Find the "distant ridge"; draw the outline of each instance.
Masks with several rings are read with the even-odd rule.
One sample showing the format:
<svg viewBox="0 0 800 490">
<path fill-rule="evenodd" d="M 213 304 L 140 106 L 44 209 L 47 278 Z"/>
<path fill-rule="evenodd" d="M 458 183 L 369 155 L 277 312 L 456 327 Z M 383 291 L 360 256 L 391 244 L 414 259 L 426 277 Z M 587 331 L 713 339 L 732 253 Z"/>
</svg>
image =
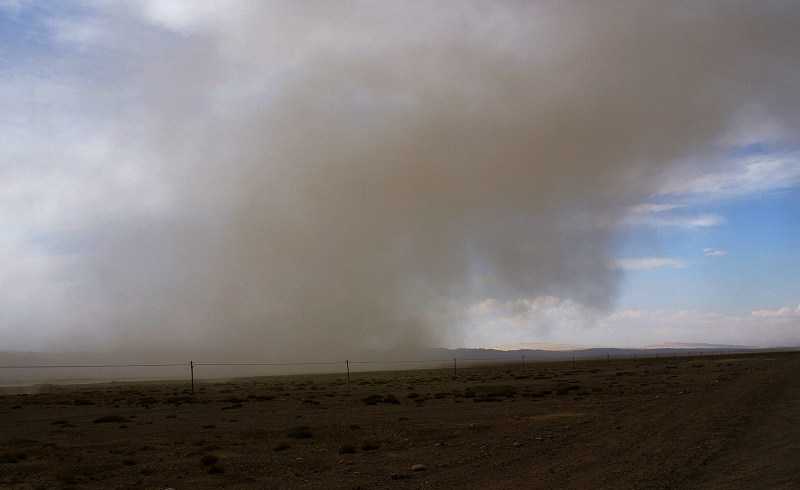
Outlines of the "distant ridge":
<svg viewBox="0 0 800 490">
<path fill-rule="evenodd" d="M 53 383 L 67 384 L 158 379 L 186 380 L 191 374 L 196 379 L 229 379 L 238 377 L 325 373 L 340 373 L 431 368 L 451 368 L 493 362 L 526 365 L 530 363 L 560 361 L 637 359 L 696 356 L 756 352 L 764 350 L 799 351 L 800 347 L 747 347 L 732 345 L 672 342 L 638 348 L 618 348 L 602 347 L 582 348 L 575 346 L 568 350 L 552 350 L 554 345 L 562 349 L 569 346 L 554 344 L 522 344 L 533 346 L 547 347 L 551 349 L 519 349 L 511 350 L 472 348 L 433 348 L 355 351 L 346 359 L 333 357 L 285 358 L 266 356 L 257 352 L 205 351 L 184 349 L 134 350 L 99 352 L 18 352 L 0 351 L 0 387 Z"/>
<path fill-rule="evenodd" d="M 506 344 L 489 348 L 494 350 L 505 351 L 530 350 L 562 351 L 571 351 L 584 350 L 590 347 L 574 344 L 552 343 L 519 343 L 517 344 Z"/>
<path fill-rule="evenodd" d="M 653 344 L 642 347 L 642 349 L 687 349 L 685 348 L 694 349 L 748 349 L 759 348 L 755 346 L 732 345 L 722 344 L 696 343 L 664 342 L 666 343 Z"/>
<path fill-rule="evenodd" d="M 575 344 L 551 343 L 529 343 L 507 344 L 487 348 L 484 350 L 489 350 L 509 352 L 516 351 L 545 351 L 556 352 L 573 351 L 575 352 L 601 349 L 622 350 L 629 351 L 652 349 L 727 349 L 731 350 L 738 349 L 750 349 L 761 348 L 765 346 L 755 346 L 724 344 L 702 343 L 670 342 L 665 342 L 657 344 L 652 344 L 641 347 L 622 347 L 590 346 Z"/>
</svg>

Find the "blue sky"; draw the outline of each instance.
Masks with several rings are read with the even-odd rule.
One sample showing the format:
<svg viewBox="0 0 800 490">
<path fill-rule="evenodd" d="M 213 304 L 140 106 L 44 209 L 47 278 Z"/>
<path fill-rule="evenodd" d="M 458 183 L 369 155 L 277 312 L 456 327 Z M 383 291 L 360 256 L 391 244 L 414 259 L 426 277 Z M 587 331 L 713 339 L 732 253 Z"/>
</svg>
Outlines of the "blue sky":
<svg viewBox="0 0 800 490">
<path fill-rule="evenodd" d="M 110 349 L 133 346 L 205 347 L 266 345 L 285 356 L 415 344 L 474 347 L 550 344 L 634 346 L 671 342 L 800 345 L 800 114 L 797 30 L 786 20 L 800 18 L 793 5 L 658 5 L 611 16 L 612 8 L 584 6 L 580 16 L 562 4 L 502 2 L 448 6 L 431 3 L 356 2 L 342 6 L 304 6 L 289 2 L 41 2 L 21 0 L 0 2 L 0 350 Z"/>
<path fill-rule="evenodd" d="M 721 202 L 708 202 L 692 206 L 685 211 L 697 215 L 707 214 L 721 217 L 715 225 L 692 228 L 672 227 L 633 229 L 621 253 L 632 256 L 656 256 L 675 260 L 676 264 L 627 272 L 619 302 L 621 306 L 640 309 L 692 309 L 741 315 L 757 309 L 778 309 L 796 302 L 800 281 L 797 245 L 800 234 L 800 196 L 796 188 L 776 190 L 771 189 Z"/>
</svg>

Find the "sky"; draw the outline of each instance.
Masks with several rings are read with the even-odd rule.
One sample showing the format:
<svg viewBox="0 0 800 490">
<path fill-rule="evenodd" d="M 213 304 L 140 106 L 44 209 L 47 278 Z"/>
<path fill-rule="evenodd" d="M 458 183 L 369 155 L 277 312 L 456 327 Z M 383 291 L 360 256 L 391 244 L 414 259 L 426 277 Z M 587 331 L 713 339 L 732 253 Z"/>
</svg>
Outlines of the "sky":
<svg viewBox="0 0 800 490">
<path fill-rule="evenodd" d="M 313 2 L 185 0 L 81 1 L 1 0 L 0 5 L 0 351 L 38 351 L 192 348 L 254 352 L 277 361 L 335 359 L 361 349 L 416 349 L 422 347 L 488 347 L 538 343 L 628 347 L 674 342 L 776 346 L 800 346 L 800 3 L 784 1 L 590 2 Z"/>
</svg>

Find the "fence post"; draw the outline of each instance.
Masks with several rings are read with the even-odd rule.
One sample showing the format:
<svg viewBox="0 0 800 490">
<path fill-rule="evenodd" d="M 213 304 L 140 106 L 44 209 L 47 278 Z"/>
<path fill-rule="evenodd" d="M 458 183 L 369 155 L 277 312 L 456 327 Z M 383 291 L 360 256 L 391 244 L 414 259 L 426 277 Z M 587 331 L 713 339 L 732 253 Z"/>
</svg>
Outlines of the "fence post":
<svg viewBox="0 0 800 490">
<path fill-rule="evenodd" d="M 573 355 L 572 360 L 572 368 L 574 371 L 575 367 L 575 359 Z"/>
<path fill-rule="evenodd" d="M 525 371 L 525 357 L 523 354 L 522 359 L 522 368 L 523 374 Z"/>
<path fill-rule="evenodd" d="M 610 365 L 610 356 L 611 355 L 607 354 L 607 365 Z"/>
<path fill-rule="evenodd" d="M 194 394 L 194 387 L 193 368 L 193 361 L 190 360 L 190 369 L 191 389 L 191 393 Z"/>
<path fill-rule="evenodd" d="M 458 378 L 457 377 L 457 369 L 456 358 L 453 358 L 454 366 L 454 379 Z"/>
<path fill-rule="evenodd" d="M 658 361 L 658 353 L 656 353 L 656 364 Z"/>
<path fill-rule="evenodd" d="M 350 377 L 349 364 L 349 360 L 346 360 L 347 378 L 347 384 L 349 388 L 350 382 Z"/>
</svg>

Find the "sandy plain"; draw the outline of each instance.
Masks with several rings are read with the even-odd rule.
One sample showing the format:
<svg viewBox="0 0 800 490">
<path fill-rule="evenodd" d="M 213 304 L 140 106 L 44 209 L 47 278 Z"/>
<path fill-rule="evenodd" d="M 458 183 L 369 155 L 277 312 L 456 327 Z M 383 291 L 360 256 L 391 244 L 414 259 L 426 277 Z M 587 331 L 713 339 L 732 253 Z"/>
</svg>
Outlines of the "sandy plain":
<svg viewBox="0 0 800 490">
<path fill-rule="evenodd" d="M 142 382 L 35 386 L 26 394 L 7 388 L 0 392 L 0 487 L 20 489 L 69 488 L 143 489 L 280 488 L 389 489 L 542 488 L 677 489 L 800 488 L 800 353 L 776 353 L 678 359 L 546 363 L 482 366 L 460 368 L 454 380 L 452 369 L 354 373 L 349 385 L 342 374 L 283 376 L 196 382 L 193 394 L 186 382 Z"/>
</svg>

